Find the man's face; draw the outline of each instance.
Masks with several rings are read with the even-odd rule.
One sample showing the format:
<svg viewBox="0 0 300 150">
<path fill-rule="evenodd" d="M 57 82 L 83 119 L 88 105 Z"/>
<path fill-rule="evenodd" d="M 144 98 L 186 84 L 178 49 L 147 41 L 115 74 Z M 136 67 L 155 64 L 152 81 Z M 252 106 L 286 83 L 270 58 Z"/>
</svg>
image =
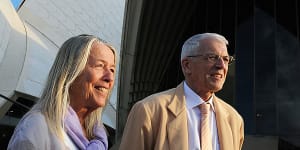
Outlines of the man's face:
<svg viewBox="0 0 300 150">
<path fill-rule="evenodd" d="M 214 61 L 212 59 L 208 59 L 207 55 L 211 55 L 228 56 L 226 44 L 218 40 L 214 39 L 207 39 L 201 41 L 201 45 L 202 45 L 199 51 L 194 54 L 197 55 L 201 55 L 203 56 L 195 57 L 189 57 L 182 62 L 186 61 L 186 66 L 185 72 L 187 73 L 186 78 L 186 80 L 188 84 L 197 94 L 201 96 L 202 94 L 213 93 L 218 91 L 221 90 L 225 81 L 228 69 L 228 64 L 224 62 L 221 58 Z"/>
</svg>

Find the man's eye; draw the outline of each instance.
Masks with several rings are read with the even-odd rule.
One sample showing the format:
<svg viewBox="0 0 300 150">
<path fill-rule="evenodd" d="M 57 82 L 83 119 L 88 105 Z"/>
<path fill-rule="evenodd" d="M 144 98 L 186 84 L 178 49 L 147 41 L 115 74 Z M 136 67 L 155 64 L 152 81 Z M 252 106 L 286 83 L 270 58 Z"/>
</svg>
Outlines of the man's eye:
<svg viewBox="0 0 300 150">
<path fill-rule="evenodd" d="M 213 60 L 217 60 L 218 58 L 218 56 L 216 55 L 211 55 L 213 56 L 208 56 L 209 59 Z"/>
<path fill-rule="evenodd" d="M 229 62 L 229 57 L 225 56 L 223 57 L 223 61 L 228 62 Z"/>
</svg>

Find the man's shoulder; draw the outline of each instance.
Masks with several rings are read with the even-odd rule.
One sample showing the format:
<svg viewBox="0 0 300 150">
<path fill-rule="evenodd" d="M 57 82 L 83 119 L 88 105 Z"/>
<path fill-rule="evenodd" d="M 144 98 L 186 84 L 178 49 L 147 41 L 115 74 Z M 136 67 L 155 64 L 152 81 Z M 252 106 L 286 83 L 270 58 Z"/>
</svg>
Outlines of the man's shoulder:
<svg viewBox="0 0 300 150">
<path fill-rule="evenodd" d="M 142 103 L 148 105 L 155 105 L 163 103 L 169 103 L 174 96 L 175 94 L 175 88 L 171 88 L 173 89 L 170 89 L 156 93 L 150 95 L 138 102 L 138 103 Z"/>
<path fill-rule="evenodd" d="M 221 105 L 223 109 L 224 109 L 229 113 L 232 115 L 234 115 L 242 119 L 241 115 L 239 113 L 234 107 L 223 100 L 217 97 L 216 96 L 216 101 L 217 101 L 219 105 Z"/>
</svg>

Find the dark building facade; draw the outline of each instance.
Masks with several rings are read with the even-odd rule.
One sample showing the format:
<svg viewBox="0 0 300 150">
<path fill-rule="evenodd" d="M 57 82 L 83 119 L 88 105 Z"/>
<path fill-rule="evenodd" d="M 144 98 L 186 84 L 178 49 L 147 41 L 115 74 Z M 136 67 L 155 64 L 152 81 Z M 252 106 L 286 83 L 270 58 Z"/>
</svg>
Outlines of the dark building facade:
<svg viewBox="0 0 300 150">
<path fill-rule="evenodd" d="M 254 15 L 238 27 L 236 46 L 236 55 L 237 59 L 236 64 L 236 98 L 237 100 L 235 105 L 242 114 L 245 120 L 246 126 L 245 130 L 247 134 L 268 135 L 279 136 L 280 140 L 286 140 L 293 143 L 299 147 L 300 139 L 300 122 L 296 119 L 300 117 L 299 109 L 297 109 L 300 105 L 299 101 L 300 95 L 297 91 L 300 87 L 298 78 L 300 69 L 298 59 L 300 52 L 299 41 L 297 33 L 291 33 L 290 29 L 277 22 L 275 18 L 259 8 L 255 8 Z"/>
</svg>

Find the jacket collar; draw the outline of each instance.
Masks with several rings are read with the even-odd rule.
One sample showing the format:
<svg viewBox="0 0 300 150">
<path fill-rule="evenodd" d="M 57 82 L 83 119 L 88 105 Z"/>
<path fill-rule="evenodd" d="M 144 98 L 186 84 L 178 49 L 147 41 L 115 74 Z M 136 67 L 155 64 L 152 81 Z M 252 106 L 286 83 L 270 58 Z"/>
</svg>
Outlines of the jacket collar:
<svg viewBox="0 0 300 150">
<path fill-rule="evenodd" d="M 170 120 L 167 125 L 167 137 L 168 135 L 169 148 L 173 150 L 177 150 L 188 149 L 188 129 L 187 124 L 186 107 L 184 94 L 183 89 L 183 82 L 176 87 L 173 97 L 171 100 L 169 105 L 168 106 L 169 113 L 173 114 L 169 116 L 169 120 Z"/>
<path fill-rule="evenodd" d="M 186 105 L 184 93 L 183 86 L 183 82 L 177 86 L 174 93 L 173 97 L 169 105 L 168 104 L 168 109 L 174 116 L 178 116 L 182 111 L 186 109 Z"/>
<path fill-rule="evenodd" d="M 233 133 L 228 121 L 229 113 L 222 105 L 225 105 L 220 103 L 222 103 L 222 100 L 215 96 L 214 97 L 213 101 L 215 108 L 216 119 L 217 125 L 218 135 L 219 139 L 220 149 L 225 150 L 234 149 L 233 144 L 233 137 L 232 133 Z"/>
</svg>

